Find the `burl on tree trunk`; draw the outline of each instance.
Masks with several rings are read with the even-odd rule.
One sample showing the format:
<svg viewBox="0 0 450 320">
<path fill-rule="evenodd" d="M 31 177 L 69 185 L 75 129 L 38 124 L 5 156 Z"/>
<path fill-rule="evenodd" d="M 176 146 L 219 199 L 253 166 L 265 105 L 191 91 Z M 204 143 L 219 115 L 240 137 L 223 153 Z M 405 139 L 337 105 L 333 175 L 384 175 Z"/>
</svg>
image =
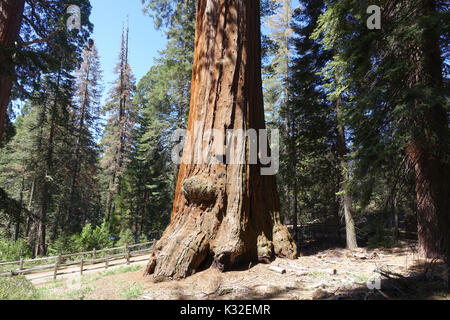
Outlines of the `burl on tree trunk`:
<svg viewBox="0 0 450 320">
<path fill-rule="evenodd" d="M 226 130 L 265 129 L 261 74 L 259 1 L 235 0 L 198 0 L 195 51 L 188 130 L 176 190 L 171 222 L 156 246 L 147 267 L 146 274 L 153 274 L 156 280 L 179 279 L 192 275 L 200 268 L 212 265 L 224 272 L 241 263 L 253 261 L 269 262 L 276 256 L 296 259 L 297 249 L 286 227 L 282 224 L 279 213 L 280 205 L 275 176 L 263 176 L 260 171 L 261 165 L 206 163 L 192 164 L 190 160 L 200 158 L 200 153 L 214 143 L 209 135 L 212 128 L 225 134 Z M 246 158 L 249 158 L 247 142 Z"/>
<path fill-rule="evenodd" d="M 6 50 L 14 45 L 14 42 L 17 38 L 21 25 L 24 6 L 24 0 L 1 0 L 0 3 L 0 143 L 2 139 L 5 124 L 7 107 L 9 103 L 12 85 L 12 64 L 10 55 Z"/>
</svg>

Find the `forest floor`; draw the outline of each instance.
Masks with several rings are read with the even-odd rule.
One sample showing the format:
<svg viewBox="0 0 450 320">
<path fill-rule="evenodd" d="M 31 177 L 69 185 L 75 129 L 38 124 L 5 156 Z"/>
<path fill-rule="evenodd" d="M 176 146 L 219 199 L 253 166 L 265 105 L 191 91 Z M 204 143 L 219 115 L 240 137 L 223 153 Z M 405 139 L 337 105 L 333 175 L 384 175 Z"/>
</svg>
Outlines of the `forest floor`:
<svg viewBox="0 0 450 320">
<path fill-rule="evenodd" d="M 249 300 L 264 299 L 299 300 L 314 300 L 327 299 L 331 300 L 418 299 L 449 300 L 448 296 L 444 279 L 445 269 L 442 262 L 423 259 L 419 258 L 412 243 L 404 243 L 396 248 L 368 250 L 363 248 L 351 251 L 339 248 L 332 248 L 319 251 L 314 249 L 304 250 L 297 260 L 276 259 L 271 265 L 260 264 L 253 266 L 248 266 L 242 270 L 222 273 L 215 269 L 208 269 L 183 280 L 155 283 L 152 277 L 143 277 L 144 264 L 117 268 L 105 271 L 35 285 L 47 299 L 92 300 L 199 300 L 209 299 L 218 300 Z M 285 274 L 274 271 L 270 267 L 278 267 L 285 270 Z M 374 290 L 369 289 L 371 280 L 375 281 Z"/>
</svg>

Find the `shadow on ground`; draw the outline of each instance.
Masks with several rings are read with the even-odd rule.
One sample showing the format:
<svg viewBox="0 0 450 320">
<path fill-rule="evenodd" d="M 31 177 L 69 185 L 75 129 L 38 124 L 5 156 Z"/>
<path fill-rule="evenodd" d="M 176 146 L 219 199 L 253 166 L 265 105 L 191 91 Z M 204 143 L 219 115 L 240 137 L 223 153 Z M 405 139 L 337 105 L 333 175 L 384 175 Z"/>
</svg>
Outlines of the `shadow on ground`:
<svg viewBox="0 0 450 320">
<path fill-rule="evenodd" d="M 371 291 L 367 286 L 363 286 L 350 290 L 344 291 L 340 291 L 338 295 L 331 297 L 324 294 L 320 299 L 347 300 L 426 300 L 430 299 L 437 300 L 442 299 L 446 300 L 449 299 L 449 292 L 447 268 L 443 262 L 435 262 L 431 263 L 421 263 L 413 265 L 410 269 L 412 273 L 408 276 L 404 276 L 399 274 L 393 273 L 388 270 L 379 270 L 381 283 L 378 287 L 375 281 Z"/>
<path fill-rule="evenodd" d="M 312 300 L 430 300 L 449 300 L 448 270 L 445 264 L 440 261 L 434 261 L 430 263 L 416 263 L 410 267 L 408 276 L 401 275 L 382 268 L 377 270 L 380 282 L 374 282 L 372 289 L 366 284 L 359 284 L 350 289 L 342 289 L 332 292 L 319 288 L 312 293 Z M 204 297 L 205 299 L 218 300 L 226 299 L 245 300 L 270 300 L 285 299 L 290 294 L 298 293 L 302 291 L 302 287 L 266 288 L 269 290 L 261 294 L 261 284 L 249 287 L 233 289 L 229 288 L 225 289 L 218 288 L 215 292 Z"/>
</svg>

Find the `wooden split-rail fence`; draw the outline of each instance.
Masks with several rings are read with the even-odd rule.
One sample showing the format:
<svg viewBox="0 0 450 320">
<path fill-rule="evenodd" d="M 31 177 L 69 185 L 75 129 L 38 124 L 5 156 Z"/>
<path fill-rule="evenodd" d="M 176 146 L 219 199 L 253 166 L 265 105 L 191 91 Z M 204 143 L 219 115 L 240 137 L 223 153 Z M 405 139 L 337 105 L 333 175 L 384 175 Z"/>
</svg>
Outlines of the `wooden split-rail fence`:
<svg viewBox="0 0 450 320">
<path fill-rule="evenodd" d="M 9 262 L 0 262 L 0 270 L 5 268 L 7 266 L 17 266 L 19 268 L 4 272 L 0 271 L 0 276 L 14 276 L 53 271 L 53 279 L 56 279 L 59 271 L 69 267 L 80 266 L 80 274 L 82 275 L 88 265 L 94 265 L 104 263 L 105 270 L 109 267 L 111 262 L 118 260 L 126 260 L 126 264 L 130 265 L 132 257 L 136 257 L 150 254 L 156 242 L 154 239 L 153 241 L 134 245 L 127 245 L 119 247 L 98 250 L 94 249 L 93 251 L 54 256 L 28 260 L 20 259 L 19 261 Z M 36 265 L 25 269 L 25 264 L 34 264 Z M 51 264 L 43 264 L 49 261 L 55 261 Z M 119 253 L 114 253 L 114 251 L 122 251 Z M 71 261 L 74 258 L 78 259 Z"/>
<path fill-rule="evenodd" d="M 299 225 L 297 228 L 297 238 L 300 240 L 314 240 L 337 239 L 345 239 L 345 229 L 342 230 L 342 227 L 334 224 L 316 223 L 317 224 L 303 225 Z M 287 225 L 289 231 L 294 235 L 293 225 Z"/>
</svg>

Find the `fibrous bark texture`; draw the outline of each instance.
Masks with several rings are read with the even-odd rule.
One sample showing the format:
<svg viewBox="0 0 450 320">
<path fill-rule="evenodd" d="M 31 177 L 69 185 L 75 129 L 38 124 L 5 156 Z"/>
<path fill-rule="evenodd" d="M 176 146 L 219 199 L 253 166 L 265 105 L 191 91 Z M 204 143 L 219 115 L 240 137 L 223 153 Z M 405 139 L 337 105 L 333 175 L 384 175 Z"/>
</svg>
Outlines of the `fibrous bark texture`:
<svg viewBox="0 0 450 320">
<path fill-rule="evenodd" d="M 13 79 L 12 76 L 12 65 L 10 51 L 16 40 L 20 29 L 24 7 L 24 0 L 0 0 L 0 143 L 2 139 L 5 124 L 7 107 L 9 103 Z"/>
<path fill-rule="evenodd" d="M 228 164 L 210 161 L 192 161 L 201 158 L 204 150 L 212 150 L 213 140 L 210 130 L 214 129 L 223 133 L 225 143 L 227 130 L 265 129 L 261 74 L 259 1 L 235 0 L 199 0 L 197 10 L 195 54 L 191 93 L 191 104 L 187 136 L 178 178 L 172 215 L 170 224 L 157 244 L 148 264 L 147 272 L 159 280 L 184 278 L 193 274 L 200 268 L 212 265 L 224 271 L 242 263 L 251 261 L 268 262 L 276 256 L 295 258 L 298 250 L 286 227 L 282 224 L 279 213 L 280 205 L 275 176 L 262 176 L 260 164 Z M 210 157 L 215 158 L 224 156 L 213 151 Z M 245 157 L 248 161 L 249 155 L 247 141 Z M 230 156 L 239 151 L 231 147 Z"/>
<path fill-rule="evenodd" d="M 438 100 L 430 102 L 418 97 L 412 106 L 417 113 L 414 122 L 414 134 L 407 146 L 406 151 L 414 166 L 416 186 L 418 225 L 419 251 L 420 255 L 427 258 L 444 257 L 450 264 L 450 188 L 448 182 L 450 178 L 450 166 L 448 162 L 449 147 L 448 140 L 449 135 L 448 116 L 445 107 L 445 100 Z M 438 93 L 443 90 L 443 82 L 441 52 L 439 42 L 439 36 L 430 30 L 431 26 L 427 26 L 424 32 L 425 35 L 411 54 L 411 64 L 416 66 L 408 79 L 409 88 L 425 87 Z M 435 0 L 423 0 L 419 11 L 421 15 L 428 16 L 435 14 L 437 5 Z M 423 103 L 429 104 L 425 109 Z"/>
</svg>

